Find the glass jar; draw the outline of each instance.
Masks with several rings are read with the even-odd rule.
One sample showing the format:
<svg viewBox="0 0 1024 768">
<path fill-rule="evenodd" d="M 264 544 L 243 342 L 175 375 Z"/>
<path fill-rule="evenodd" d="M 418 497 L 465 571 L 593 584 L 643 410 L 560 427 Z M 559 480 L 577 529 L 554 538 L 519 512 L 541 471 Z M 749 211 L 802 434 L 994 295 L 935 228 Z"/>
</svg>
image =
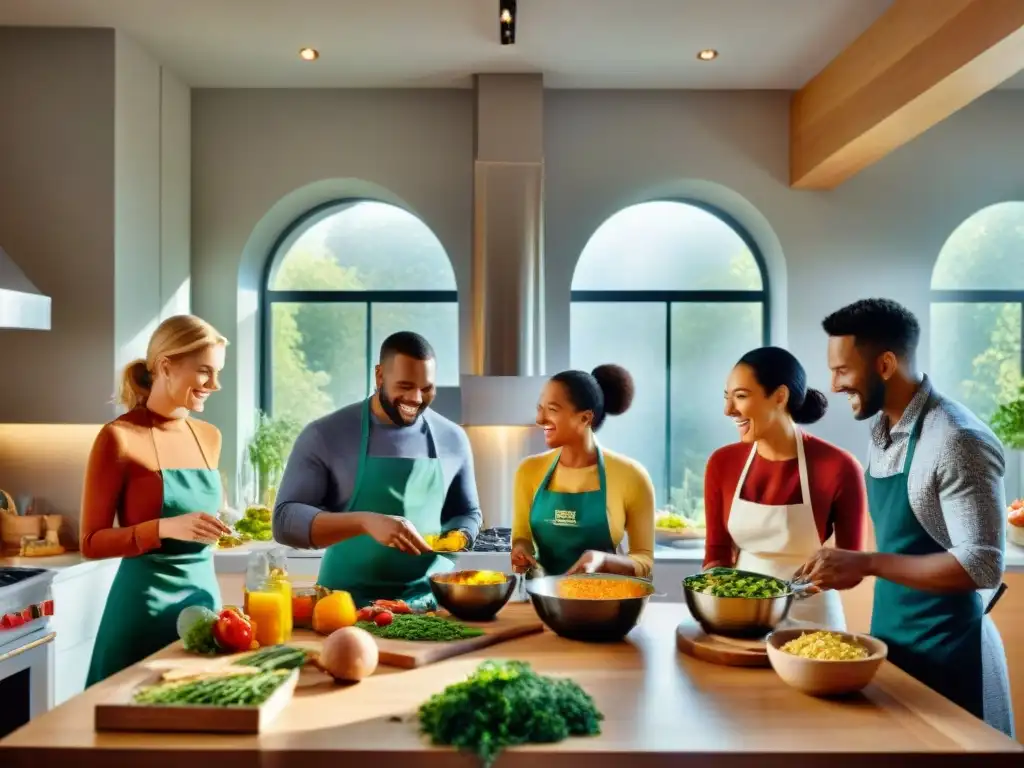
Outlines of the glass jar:
<svg viewBox="0 0 1024 768">
<path fill-rule="evenodd" d="M 292 599 L 293 628 L 312 629 L 313 613 L 321 592 L 316 586 L 303 586 L 301 587 L 293 587 Z"/>
<path fill-rule="evenodd" d="M 289 605 L 286 630 L 286 636 L 290 640 L 293 629 L 293 614 L 292 610 L 293 586 L 287 568 L 287 550 L 280 548 L 270 551 L 269 556 L 269 571 L 268 578 L 276 584 L 279 589 L 285 592 Z"/>
<path fill-rule="evenodd" d="M 255 638 L 261 647 L 279 645 L 290 641 L 292 629 L 292 606 L 290 585 L 276 578 L 268 578 L 258 589 L 247 592 L 247 614 L 255 626 Z"/>
</svg>

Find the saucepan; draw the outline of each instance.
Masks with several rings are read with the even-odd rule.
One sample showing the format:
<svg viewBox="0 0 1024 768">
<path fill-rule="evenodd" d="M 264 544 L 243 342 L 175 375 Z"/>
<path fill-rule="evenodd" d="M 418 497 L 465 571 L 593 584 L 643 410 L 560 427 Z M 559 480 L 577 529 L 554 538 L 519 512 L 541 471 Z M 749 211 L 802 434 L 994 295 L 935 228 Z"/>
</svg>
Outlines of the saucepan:
<svg viewBox="0 0 1024 768">
<path fill-rule="evenodd" d="M 816 593 L 813 585 L 799 580 L 786 581 L 761 573 L 730 568 L 714 568 L 688 577 L 683 582 L 684 599 L 690 612 L 706 632 L 733 637 L 754 638 L 764 637 L 786 619 L 794 602 Z"/>
</svg>

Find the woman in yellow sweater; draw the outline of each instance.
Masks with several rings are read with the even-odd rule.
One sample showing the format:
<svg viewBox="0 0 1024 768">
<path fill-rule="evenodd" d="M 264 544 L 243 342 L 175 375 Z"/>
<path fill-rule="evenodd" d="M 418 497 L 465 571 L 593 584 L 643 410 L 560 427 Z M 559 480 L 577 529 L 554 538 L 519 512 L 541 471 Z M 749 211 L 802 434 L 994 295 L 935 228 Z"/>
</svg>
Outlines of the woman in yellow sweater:
<svg viewBox="0 0 1024 768">
<path fill-rule="evenodd" d="M 600 447 L 594 435 L 608 415 L 624 414 L 632 402 L 634 390 L 632 376 L 618 365 L 601 365 L 591 373 L 575 370 L 559 373 L 546 384 L 537 408 L 537 425 L 544 430 L 546 445 L 552 450 L 525 458 L 517 469 L 515 480 L 511 559 L 514 570 L 520 573 L 538 565 L 549 575 L 602 572 L 650 578 L 653 564 L 655 501 L 653 485 L 646 470 L 638 462 Z M 628 537 L 628 553 L 621 552 L 624 535 Z"/>
</svg>

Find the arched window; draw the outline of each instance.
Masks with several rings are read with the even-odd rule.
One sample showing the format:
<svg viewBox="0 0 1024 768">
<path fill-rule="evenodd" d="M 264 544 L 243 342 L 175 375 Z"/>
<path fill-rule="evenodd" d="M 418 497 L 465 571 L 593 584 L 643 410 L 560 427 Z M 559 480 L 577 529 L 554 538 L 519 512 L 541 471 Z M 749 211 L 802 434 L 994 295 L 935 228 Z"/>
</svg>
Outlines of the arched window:
<svg viewBox="0 0 1024 768">
<path fill-rule="evenodd" d="M 1024 202 L 1004 202 L 982 209 L 960 224 L 945 243 L 936 261 L 931 284 L 931 374 L 937 386 L 950 396 L 962 402 L 983 419 L 988 419 L 999 404 L 1012 400 L 1018 391 L 1024 366 L 1022 335 L 1022 317 L 1024 313 Z"/>
<path fill-rule="evenodd" d="M 586 244 L 573 276 L 570 338 L 572 367 L 588 370 L 601 363 L 612 362 L 625 366 L 635 376 L 636 396 L 630 412 L 607 422 L 600 435 L 607 447 L 629 455 L 647 468 L 657 489 L 659 506 L 669 504 L 688 515 L 699 514 L 703 508 L 703 473 L 708 455 L 717 447 L 737 439 L 735 428 L 723 414 L 723 389 L 728 372 L 743 353 L 768 342 L 768 280 L 764 262 L 753 240 L 728 216 L 705 205 L 686 201 L 652 201 L 625 208 L 605 221 Z"/>
<path fill-rule="evenodd" d="M 289 416 L 303 424 L 335 409 L 366 397 L 373 387 L 373 369 L 382 340 L 397 330 L 412 330 L 425 336 L 437 352 L 437 385 L 458 386 L 459 362 L 457 293 L 454 272 L 443 246 L 425 223 L 409 212 L 391 204 L 361 200 L 332 203 L 313 210 L 292 225 L 279 241 L 272 254 L 264 287 L 262 407 L 276 416 Z"/>
</svg>

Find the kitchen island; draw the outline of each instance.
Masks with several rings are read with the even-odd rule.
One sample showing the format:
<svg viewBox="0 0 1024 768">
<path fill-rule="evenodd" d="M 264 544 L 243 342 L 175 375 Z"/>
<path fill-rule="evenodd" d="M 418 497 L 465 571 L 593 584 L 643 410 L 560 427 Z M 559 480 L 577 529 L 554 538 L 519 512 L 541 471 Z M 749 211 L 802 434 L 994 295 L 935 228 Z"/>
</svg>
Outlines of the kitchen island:
<svg viewBox="0 0 1024 768">
<path fill-rule="evenodd" d="M 318 673 L 309 674 L 284 712 L 260 736 L 173 735 L 93 732 L 93 708 L 117 689 L 145 678 L 153 666 L 167 666 L 186 655 L 175 645 L 74 698 L 0 742 L 0 764 L 7 768 L 53 767 L 106 768 L 228 768 L 246 766 L 328 768 L 366 764 L 374 768 L 478 766 L 475 757 L 430 747 L 417 733 L 415 708 L 432 694 L 465 677 L 484 658 L 513 658 L 530 662 L 540 673 L 570 676 L 594 697 L 605 718 L 601 736 L 510 750 L 497 760 L 497 768 L 540 768 L 584 764 L 591 768 L 717 765 L 721 768 L 796 766 L 859 767 L 869 760 L 878 765 L 929 765 L 938 757 L 960 765 L 1017 766 L 1024 764 L 1024 749 L 887 663 L 864 693 L 840 702 L 811 698 L 786 687 L 772 670 L 715 666 L 678 653 L 673 630 L 687 614 L 684 603 L 651 603 L 627 642 L 605 646 L 566 641 L 547 631 L 499 645 L 459 658 L 410 671 L 382 667 L 370 678 L 354 686 L 338 686 Z M 529 605 L 509 605 L 507 611 L 532 611 Z M 316 638 L 299 632 L 296 640 Z"/>
</svg>

